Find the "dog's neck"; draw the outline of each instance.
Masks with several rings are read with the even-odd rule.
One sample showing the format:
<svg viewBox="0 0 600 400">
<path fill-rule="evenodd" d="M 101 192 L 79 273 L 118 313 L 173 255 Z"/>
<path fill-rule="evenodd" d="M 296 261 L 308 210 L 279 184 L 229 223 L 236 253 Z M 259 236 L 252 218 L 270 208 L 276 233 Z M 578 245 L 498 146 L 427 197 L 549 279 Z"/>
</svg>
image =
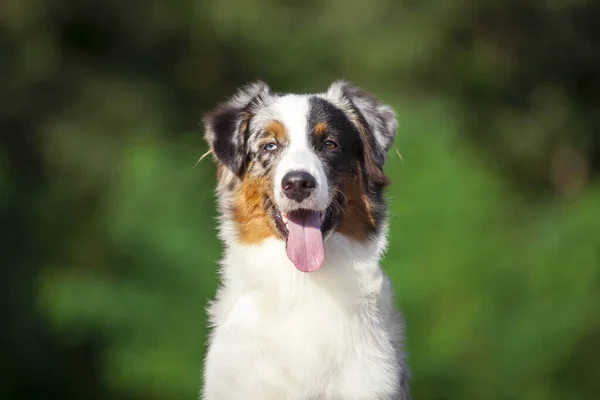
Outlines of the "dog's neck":
<svg viewBox="0 0 600 400">
<path fill-rule="evenodd" d="M 325 241 L 326 255 L 325 263 L 320 270 L 309 273 L 299 272 L 287 257 L 285 241 L 277 238 L 270 238 L 257 245 L 246 245 L 238 242 L 235 223 L 224 219 L 220 226 L 220 236 L 224 244 L 225 252 L 221 265 L 221 275 L 225 287 L 243 292 L 252 291 L 262 292 L 281 300 L 321 293 L 333 296 L 354 296 L 358 302 L 363 301 L 365 297 L 376 295 L 380 292 L 383 278 L 379 263 L 386 246 L 386 229 L 377 237 L 366 243 L 360 243 L 336 232 L 330 235 Z"/>
</svg>

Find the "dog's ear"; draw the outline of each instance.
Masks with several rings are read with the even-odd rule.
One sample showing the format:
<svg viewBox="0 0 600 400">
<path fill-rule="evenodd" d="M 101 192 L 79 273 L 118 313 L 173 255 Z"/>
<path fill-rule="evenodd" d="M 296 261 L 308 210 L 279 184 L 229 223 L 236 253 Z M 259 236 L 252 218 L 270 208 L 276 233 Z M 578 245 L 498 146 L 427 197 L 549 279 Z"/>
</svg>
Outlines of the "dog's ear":
<svg viewBox="0 0 600 400">
<path fill-rule="evenodd" d="M 346 81 L 336 81 L 328 89 L 327 96 L 344 111 L 349 115 L 352 121 L 360 131 L 363 142 L 364 163 L 371 182 L 377 186 L 385 186 L 388 182 L 383 172 L 383 166 L 387 158 L 387 154 L 394 141 L 398 124 L 395 113 L 392 108 L 365 91 Z"/>
<path fill-rule="evenodd" d="M 372 145 L 376 160 L 381 168 L 386 160 L 388 151 L 392 145 L 395 138 L 398 125 L 395 112 L 392 108 L 370 94 L 351 83 L 346 81 L 336 81 L 329 88 L 327 93 L 329 97 L 340 100 L 345 103 L 350 102 L 342 107 L 344 108 L 349 107 L 355 115 L 353 123 L 362 124 L 361 129 L 365 130 L 372 139 Z"/>
<path fill-rule="evenodd" d="M 205 115 L 204 121 L 205 138 L 217 161 L 239 177 L 244 173 L 246 154 L 246 145 L 248 126 L 252 113 L 252 107 L 264 96 L 270 94 L 270 88 L 263 82 L 258 81 L 239 88 L 232 97 Z"/>
</svg>

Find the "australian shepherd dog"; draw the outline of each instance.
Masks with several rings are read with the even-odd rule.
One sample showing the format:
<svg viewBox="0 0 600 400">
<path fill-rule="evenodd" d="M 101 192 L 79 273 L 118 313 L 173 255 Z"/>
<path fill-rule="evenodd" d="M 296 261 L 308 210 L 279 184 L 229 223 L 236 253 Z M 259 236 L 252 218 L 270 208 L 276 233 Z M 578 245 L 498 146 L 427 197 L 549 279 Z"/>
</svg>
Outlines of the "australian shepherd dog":
<svg viewBox="0 0 600 400">
<path fill-rule="evenodd" d="M 263 81 L 249 84 L 204 117 L 205 136 L 217 165 L 217 191 L 219 218 L 219 235 L 224 245 L 224 254 L 220 264 L 221 284 L 208 310 L 212 331 L 205 360 L 203 400 L 406 400 L 410 398 L 402 344 L 403 326 L 400 314 L 394 310 L 393 292 L 389 279 L 380 267 L 380 260 L 386 248 L 388 228 L 388 211 L 384 191 L 388 182 L 382 168 L 396 133 L 397 121 L 392 108 L 350 83 L 339 81 L 333 83 L 326 92 L 315 94 L 285 94 L 273 92 Z"/>
</svg>

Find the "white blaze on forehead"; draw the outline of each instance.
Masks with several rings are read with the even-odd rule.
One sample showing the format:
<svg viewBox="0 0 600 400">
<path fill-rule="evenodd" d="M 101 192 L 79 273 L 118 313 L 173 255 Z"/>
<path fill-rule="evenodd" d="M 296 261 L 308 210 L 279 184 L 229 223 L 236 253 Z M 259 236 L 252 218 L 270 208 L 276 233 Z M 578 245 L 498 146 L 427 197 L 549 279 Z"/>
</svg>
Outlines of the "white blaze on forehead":
<svg viewBox="0 0 600 400">
<path fill-rule="evenodd" d="M 307 147 L 308 143 L 307 139 L 308 125 L 308 120 L 310 109 L 308 96 L 302 95 L 287 95 L 276 100 L 273 106 L 280 120 L 284 125 L 288 132 L 288 136 L 290 140 L 290 147 L 297 147 L 295 148 Z"/>
<path fill-rule="evenodd" d="M 322 163 L 311 146 L 309 136 L 309 124 L 310 110 L 309 95 L 287 95 L 277 99 L 273 105 L 274 112 L 286 128 L 289 142 L 282 155 L 276 168 L 275 179 L 275 198 L 278 208 L 285 213 L 299 208 L 323 210 L 327 208 L 329 202 L 328 185 Z M 317 186 L 312 195 L 301 203 L 290 200 L 285 195 L 281 186 L 281 181 L 286 174 L 293 171 L 300 171 L 309 172 L 316 180 Z"/>
</svg>

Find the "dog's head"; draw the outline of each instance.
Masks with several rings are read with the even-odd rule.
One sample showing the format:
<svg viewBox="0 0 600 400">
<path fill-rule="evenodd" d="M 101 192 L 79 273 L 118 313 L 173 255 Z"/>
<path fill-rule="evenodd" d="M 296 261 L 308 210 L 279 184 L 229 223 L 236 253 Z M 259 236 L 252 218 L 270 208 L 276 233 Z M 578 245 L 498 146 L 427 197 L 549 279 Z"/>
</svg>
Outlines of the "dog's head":
<svg viewBox="0 0 600 400">
<path fill-rule="evenodd" d="M 382 167 L 395 136 L 397 125 L 394 110 L 352 84 L 340 81 L 333 83 L 325 93 L 310 95 L 280 94 L 272 92 L 266 84 L 259 82 L 240 88 L 234 96 L 211 112 L 204 118 L 205 136 L 217 162 L 220 196 L 229 199 L 225 205 L 227 216 L 235 221 L 238 240 L 245 243 L 256 244 L 269 237 L 277 237 L 286 242 L 288 257 L 300 271 L 312 271 L 318 269 L 324 261 L 324 239 L 335 231 L 359 241 L 365 241 L 376 235 L 386 222 L 386 207 L 382 192 L 387 183 Z"/>
</svg>

